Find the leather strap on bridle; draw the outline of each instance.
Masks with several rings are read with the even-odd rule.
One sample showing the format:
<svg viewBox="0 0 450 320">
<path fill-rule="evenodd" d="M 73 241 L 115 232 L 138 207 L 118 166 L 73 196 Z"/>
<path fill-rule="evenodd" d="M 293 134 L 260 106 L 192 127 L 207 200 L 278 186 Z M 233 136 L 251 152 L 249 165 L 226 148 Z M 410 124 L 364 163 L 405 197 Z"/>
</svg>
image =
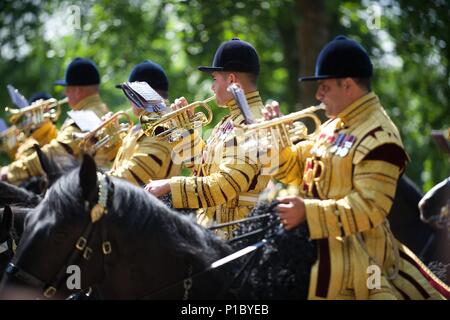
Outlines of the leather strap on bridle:
<svg viewBox="0 0 450 320">
<path fill-rule="evenodd" d="M 114 186 L 107 176 L 97 172 L 99 184 L 99 192 L 98 201 L 94 206 L 86 202 L 86 206 L 90 211 L 90 220 L 75 244 L 74 249 L 70 254 L 65 264 L 61 267 L 52 280 L 48 284 L 11 262 L 9 263 L 5 272 L 10 276 L 12 276 L 29 285 L 42 288 L 44 297 L 49 298 L 54 296 L 67 276 L 67 266 L 74 264 L 82 258 L 88 260 L 92 257 L 93 249 L 90 245 L 93 235 L 97 234 L 95 231 L 99 225 L 101 236 L 101 250 L 104 257 L 104 261 L 103 272 L 106 273 L 106 268 L 105 257 L 111 254 L 112 251 L 111 242 L 107 240 L 107 229 L 104 217 L 107 213 L 107 208 L 111 206 L 114 192 Z"/>
</svg>

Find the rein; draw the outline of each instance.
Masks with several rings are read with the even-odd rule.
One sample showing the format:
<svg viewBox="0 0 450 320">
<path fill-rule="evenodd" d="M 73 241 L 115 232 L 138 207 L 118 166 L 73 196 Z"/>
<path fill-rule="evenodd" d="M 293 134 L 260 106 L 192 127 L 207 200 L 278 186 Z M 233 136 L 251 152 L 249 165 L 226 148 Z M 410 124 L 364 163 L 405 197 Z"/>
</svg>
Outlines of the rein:
<svg viewBox="0 0 450 320">
<path fill-rule="evenodd" d="M 272 214 L 268 213 L 267 214 L 263 214 L 256 216 L 242 219 L 215 225 L 207 228 L 209 230 L 214 230 L 224 228 L 233 225 L 244 223 L 252 221 L 257 220 L 268 217 Z"/>
<path fill-rule="evenodd" d="M 273 201 L 266 210 L 270 212 L 256 216 L 233 221 L 215 225 L 206 229 L 210 230 L 214 230 L 226 227 L 233 225 L 240 224 L 257 220 L 265 218 L 269 218 L 271 215 L 270 211 L 273 211 L 275 207 L 279 204 L 279 201 Z M 262 228 L 248 232 L 244 234 L 228 240 L 228 244 L 254 236 L 261 233 L 266 232 L 273 226 L 269 225 L 268 227 Z M 276 220 L 279 221 L 279 218 Z"/>
<path fill-rule="evenodd" d="M 8 239 L 1 243 L 0 244 L 0 255 L 3 254 L 8 253 L 12 255 L 14 255 L 16 247 L 17 247 L 15 239 L 11 237 L 8 237 Z"/>
<path fill-rule="evenodd" d="M 76 242 L 74 246 L 74 250 L 70 253 L 66 261 L 49 283 L 45 282 L 11 262 L 9 263 L 5 273 L 9 276 L 13 277 L 33 287 L 42 288 L 42 293 L 45 298 L 50 298 L 54 296 L 67 276 L 66 272 L 67 266 L 72 265 L 76 262 L 82 259 L 89 260 L 93 253 L 93 249 L 89 245 L 92 239 L 92 236 L 98 225 L 101 229 L 101 250 L 104 257 L 110 255 L 112 251 L 111 244 L 107 239 L 107 230 L 104 217 L 108 212 L 108 205 L 112 202 L 114 190 L 114 185 L 104 174 L 97 172 L 97 176 L 99 184 L 98 202 L 92 206 L 89 202 L 85 202 L 86 209 L 90 211 L 90 220 L 81 235 Z M 103 269 L 105 269 L 105 263 L 103 263 Z"/>
<path fill-rule="evenodd" d="M 14 256 L 17 247 L 18 239 L 17 233 L 15 227 L 15 216 L 13 212 L 12 215 L 12 227 L 6 235 L 6 239 L 2 242 L 0 244 L 0 254 L 3 254 L 8 253 L 12 256 Z"/>
<path fill-rule="evenodd" d="M 278 224 L 277 230 L 270 235 L 252 245 L 246 247 L 216 261 L 212 263 L 205 269 L 187 277 L 177 281 L 167 286 L 155 290 L 139 299 L 148 299 L 160 293 L 183 284 L 185 290 L 183 300 L 187 300 L 188 296 L 188 292 L 192 285 L 194 279 L 204 274 L 219 268 L 231 262 L 258 250 L 266 245 L 269 241 L 271 239 L 282 234 L 285 231 L 283 226 L 278 220 L 267 226 L 263 231 L 266 231 Z M 222 295 L 229 288 L 244 270 L 248 267 L 249 263 L 254 256 L 252 256 L 233 278 L 231 282 L 219 291 Z M 189 265 L 189 273 L 193 272 L 192 271 L 191 265 Z"/>
</svg>

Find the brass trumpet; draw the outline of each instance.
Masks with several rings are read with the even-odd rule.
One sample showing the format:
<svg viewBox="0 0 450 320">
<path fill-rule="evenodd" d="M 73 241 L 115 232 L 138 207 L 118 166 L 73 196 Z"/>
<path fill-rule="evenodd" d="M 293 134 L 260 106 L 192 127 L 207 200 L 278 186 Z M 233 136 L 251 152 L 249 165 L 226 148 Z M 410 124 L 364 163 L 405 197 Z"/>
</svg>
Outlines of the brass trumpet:
<svg viewBox="0 0 450 320">
<path fill-rule="evenodd" d="M 25 124 L 20 126 L 27 128 L 31 126 L 36 125 L 40 123 L 46 119 L 50 119 L 52 122 L 56 122 L 58 120 L 61 113 L 61 106 L 69 101 L 67 97 L 59 101 L 53 98 L 46 100 L 39 100 L 35 102 L 29 106 L 19 109 L 15 109 L 6 107 L 5 111 L 10 113 L 9 121 L 13 124 L 17 124 L 22 117 L 26 115 L 29 119 Z"/>
<path fill-rule="evenodd" d="M 162 139 L 167 139 L 171 142 L 178 141 L 183 133 L 187 130 L 198 128 L 208 125 L 212 120 L 213 114 L 210 107 L 209 108 L 208 103 L 215 99 L 215 95 L 201 101 L 196 101 L 185 106 L 177 110 L 172 111 L 159 117 L 153 117 L 146 115 L 141 115 L 140 118 L 141 127 L 145 134 L 148 136 L 156 137 Z M 206 114 L 200 111 L 190 115 L 190 110 L 198 107 L 202 107 L 206 110 Z M 157 132 L 156 128 L 160 128 L 163 132 Z"/>
<path fill-rule="evenodd" d="M 258 136 L 258 140 L 261 135 L 264 139 L 277 141 L 282 148 L 284 148 L 292 145 L 294 141 L 302 139 L 311 139 L 314 134 L 318 132 L 321 122 L 318 116 L 314 112 L 324 109 L 324 106 L 320 105 L 318 106 L 314 106 L 277 118 L 261 122 L 248 125 L 243 125 L 239 128 L 244 130 L 244 136 Z M 304 123 L 300 122 L 300 120 L 305 118 L 310 118 L 314 121 L 315 129 L 313 133 L 308 133 L 308 129 Z"/>
<path fill-rule="evenodd" d="M 131 108 L 125 111 L 118 111 L 109 118 L 104 121 L 95 128 L 86 133 L 74 133 L 74 138 L 80 139 L 80 149 L 85 152 L 92 154 L 101 148 L 112 149 L 113 147 L 117 147 L 119 142 L 121 143 L 122 139 L 121 134 L 127 132 L 134 124 L 128 112 L 132 110 Z M 121 117 L 125 117 L 128 123 L 121 123 L 116 125 L 115 121 L 120 119 Z"/>
</svg>

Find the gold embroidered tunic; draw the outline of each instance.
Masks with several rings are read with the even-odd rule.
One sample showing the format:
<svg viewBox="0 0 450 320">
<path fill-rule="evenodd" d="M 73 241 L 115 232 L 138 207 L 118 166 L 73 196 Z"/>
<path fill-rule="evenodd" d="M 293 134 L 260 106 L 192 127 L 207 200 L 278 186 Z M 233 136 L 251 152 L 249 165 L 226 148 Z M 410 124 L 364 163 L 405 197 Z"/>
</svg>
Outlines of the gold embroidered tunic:
<svg viewBox="0 0 450 320">
<path fill-rule="evenodd" d="M 211 225 L 213 221 L 220 223 L 241 219 L 248 215 L 256 202 L 259 194 L 266 186 L 271 176 L 261 174 L 262 166 L 258 163 L 258 159 L 250 157 L 243 146 L 237 143 L 234 127 L 244 123 L 244 118 L 234 100 L 226 104 L 230 111 L 230 115 L 224 117 L 215 127 L 205 145 L 200 165 L 195 169 L 195 177 L 173 177 L 170 181 L 173 205 L 176 208 L 200 208 L 197 215 L 198 222 L 205 226 Z M 263 105 L 258 91 L 245 94 L 254 118 L 260 118 Z M 224 237 L 231 238 L 231 227 L 224 231 Z"/>
<path fill-rule="evenodd" d="M 190 161 L 189 155 L 194 155 L 199 153 L 198 148 L 201 147 L 201 140 L 197 131 L 186 132 L 186 135 L 176 142 L 169 142 L 168 139 L 159 139 L 145 135 L 139 125 L 132 128 L 128 134 L 126 135 L 118 152 L 112 168 L 107 174 L 125 179 L 138 186 L 144 186 L 152 180 L 169 178 L 173 176 L 180 175 L 183 165 Z"/>
<path fill-rule="evenodd" d="M 306 141 L 300 142 L 296 147 L 283 150 L 280 162 L 280 170 L 273 176 L 283 182 L 298 185 L 306 206 L 306 221 L 311 239 L 317 240 L 319 257 L 312 269 L 309 293 L 309 299 L 439 299 L 443 297 L 431 286 L 426 277 L 441 285 L 446 286 L 437 280 L 410 250 L 396 240 L 391 233 L 386 217 L 390 210 L 395 194 L 397 181 L 404 170 L 408 157 L 404 149 L 398 130 L 385 112 L 375 93 L 369 93 L 345 108 L 341 114 L 323 124 L 312 142 Z M 382 274 L 380 288 L 368 286 L 369 266 L 378 267 Z"/>
<path fill-rule="evenodd" d="M 79 140 L 74 138 L 74 133 L 81 133 L 81 131 L 71 118 L 67 118 L 60 130 L 56 138 L 52 140 L 42 148 L 43 153 L 56 162 L 61 163 L 78 156 L 79 150 Z M 13 162 L 8 167 L 8 181 L 12 183 L 18 183 L 27 179 L 33 176 L 43 175 L 44 173 L 38 157 L 35 151 L 31 154 Z M 99 118 L 100 118 L 108 112 L 108 108 L 101 100 L 99 94 L 95 94 L 87 97 L 82 100 L 75 106 L 74 110 L 93 110 Z"/>
<path fill-rule="evenodd" d="M 33 144 L 37 144 L 41 147 L 47 144 L 56 137 L 58 132 L 56 127 L 54 123 L 49 120 L 45 120 L 39 127 L 31 133 L 30 137 L 26 138 L 24 142 L 19 146 L 15 154 L 14 159 L 17 160 L 27 156 L 34 152 Z"/>
</svg>

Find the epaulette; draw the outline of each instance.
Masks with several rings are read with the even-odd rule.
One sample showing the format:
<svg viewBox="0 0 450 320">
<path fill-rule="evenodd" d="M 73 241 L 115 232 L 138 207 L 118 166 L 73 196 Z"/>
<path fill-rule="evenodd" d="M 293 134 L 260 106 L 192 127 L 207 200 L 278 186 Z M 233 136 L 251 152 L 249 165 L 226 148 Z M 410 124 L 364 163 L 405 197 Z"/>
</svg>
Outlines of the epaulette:
<svg viewBox="0 0 450 320">
<path fill-rule="evenodd" d="M 365 158 L 367 154 L 379 147 L 386 144 L 393 144 L 398 146 L 402 150 L 403 150 L 406 161 L 409 161 L 410 159 L 404 148 L 403 144 L 396 133 L 392 131 L 378 123 L 368 128 L 362 136 L 359 142 L 356 147 L 352 162 L 355 165 L 361 162 Z"/>
</svg>

